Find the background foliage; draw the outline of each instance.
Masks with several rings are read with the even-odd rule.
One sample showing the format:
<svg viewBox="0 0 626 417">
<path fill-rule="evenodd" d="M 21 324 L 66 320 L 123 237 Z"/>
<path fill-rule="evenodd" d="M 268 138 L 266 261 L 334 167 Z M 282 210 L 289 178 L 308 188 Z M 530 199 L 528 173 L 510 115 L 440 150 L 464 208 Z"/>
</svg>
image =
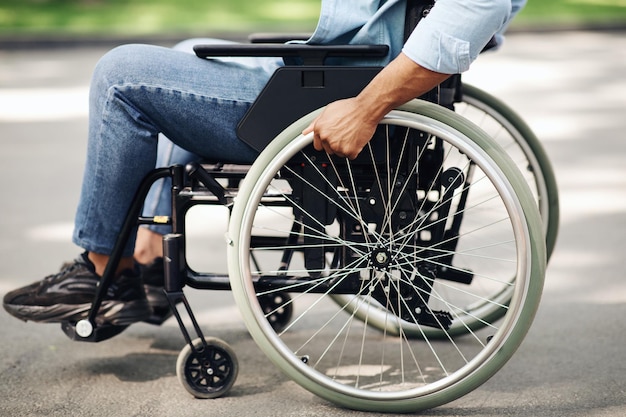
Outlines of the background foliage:
<svg viewBox="0 0 626 417">
<path fill-rule="evenodd" d="M 116 35 L 184 34 L 199 35 L 218 32 L 234 32 L 268 30 L 277 31 L 309 31 L 313 29 L 318 15 L 320 0 L 93 0 L 0 0 L 0 34 L 5 36 L 13 34 Z M 530 0 L 526 8 L 515 21 L 514 26 L 540 25 L 545 26 L 570 24 L 626 23 L 626 0 Z"/>
</svg>

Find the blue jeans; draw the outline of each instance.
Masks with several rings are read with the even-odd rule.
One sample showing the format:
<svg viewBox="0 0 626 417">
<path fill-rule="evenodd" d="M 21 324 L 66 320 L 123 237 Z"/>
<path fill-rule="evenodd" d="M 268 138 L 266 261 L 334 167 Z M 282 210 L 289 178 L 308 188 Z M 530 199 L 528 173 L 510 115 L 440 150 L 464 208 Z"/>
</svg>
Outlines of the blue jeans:
<svg viewBox="0 0 626 417">
<path fill-rule="evenodd" d="M 256 152 L 236 137 L 235 129 L 236 125 L 258 94 L 278 64 L 274 59 L 204 60 L 187 53 L 167 48 L 144 45 L 126 45 L 113 50 L 102 58 L 95 69 L 91 84 L 87 157 L 80 199 L 75 220 L 74 243 L 89 251 L 102 254 L 110 254 L 135 192 L 142 178 L 157 165 L 158 133 L 163 133 L 177 146 L 203 158 L 249 164 L 256 156 Z M 122 255 L 132 256 L 135 238 L 133 233 Z"/>
</svg>

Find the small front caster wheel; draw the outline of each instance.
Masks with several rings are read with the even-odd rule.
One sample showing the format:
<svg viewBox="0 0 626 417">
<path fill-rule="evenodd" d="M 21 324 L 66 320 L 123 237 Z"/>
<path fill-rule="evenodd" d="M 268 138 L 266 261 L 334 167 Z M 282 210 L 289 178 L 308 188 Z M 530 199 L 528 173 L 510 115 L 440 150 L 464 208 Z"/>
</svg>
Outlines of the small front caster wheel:
<svg viewBox="0 0 626 417">
<path fill-rule="evenodd" d="M 216 398 L 226 394 L 231 389 L 238 375 L 238 363 L 234 352 L 228 344 L 217 338 L 206 337 L 204 341 L 199 338 L 192 342 L 193 348 L 188 344 L 181 351 L 177 359 L 176 370 L 179 381 L 188 392 L 197 398 L 207 399 Z"/>
</svg>

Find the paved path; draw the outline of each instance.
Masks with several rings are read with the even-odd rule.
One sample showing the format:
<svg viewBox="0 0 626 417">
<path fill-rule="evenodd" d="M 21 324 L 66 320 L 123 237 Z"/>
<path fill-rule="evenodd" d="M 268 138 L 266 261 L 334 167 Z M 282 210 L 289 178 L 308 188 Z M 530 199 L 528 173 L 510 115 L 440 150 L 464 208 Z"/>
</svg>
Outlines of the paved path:
<svg viewBox="0 0 626 417">
<path fill-rule="evenodd" d="M 626 37 L 621 33 L 564 32 L 548 34 L 514 34 L 501 52 L 482 57 L 465 79 L 501 97 L 526 118 L 542 140 L 554 164 L 560 188 L 562 211 L 559 241 L 548 270 L 546 288 L 537 319 L 522 346 L 510 362 L 486 384 L 462 399 L 423 414 L 453 416 L 626 416 L 626 76 Z M 228 293 L 190 291 L 189 295 L 205 330 L 229 342 L 237 352 L 241 367 L 240 376 L 229 397 L 208 401 L 193 400 L 180 386 L 175 375 L 175 361 L 184 340 L 171 320 L 160 328 L 139 323 L 114 339 L 95 345 L 69 341 L 56 325 L 21 323 L 0 310 L 0 415 L 5 416 L 286 416 L 367 415 L 337 408 L 304 391 L 286 378 L 265 359 L 246 332 Z M 65 49 L 0 52 L 0 294 L 39 278 L 79 252 L 69 241 L 82 170 L 85 149 L 87 88 L 90 72 L 104 49 Z M 223 228 L 212 226 L 212 240 L 198 234 L 196 254 L 216 253 L 221 260 Z M 197 223 L 202 222 L 202 212 L 193 214 Z M 208 261 L 198 254 L 198 265 Z"/>
</svg>

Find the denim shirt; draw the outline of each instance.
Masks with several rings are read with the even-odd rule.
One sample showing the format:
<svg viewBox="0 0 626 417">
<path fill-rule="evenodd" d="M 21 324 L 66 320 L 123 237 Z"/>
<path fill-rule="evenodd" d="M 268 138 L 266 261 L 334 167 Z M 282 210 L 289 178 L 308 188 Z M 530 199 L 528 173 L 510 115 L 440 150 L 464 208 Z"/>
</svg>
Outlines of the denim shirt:
<svg viewBox="0 0 626 417">
<path fill-rule="evenodd" d="M 500 42 L 502 33 L 511 19 L 525 4 L 527 0 L 437 0 L 429 14 L 421 20 L 405 44 L 403 43 L 406 0 L 322 0 L 320 17 L 315 31 L 307 43 L 314 44 L 385 44 L 390 46 L 390 53 L 385 59 L 365 62 L 360 60 L 360 64 L 385 65 L 402 52 L 415 62 L 428 69 L 439 72 L 451 74 L 465 72 L 494 34 Z"/>
</svg>

